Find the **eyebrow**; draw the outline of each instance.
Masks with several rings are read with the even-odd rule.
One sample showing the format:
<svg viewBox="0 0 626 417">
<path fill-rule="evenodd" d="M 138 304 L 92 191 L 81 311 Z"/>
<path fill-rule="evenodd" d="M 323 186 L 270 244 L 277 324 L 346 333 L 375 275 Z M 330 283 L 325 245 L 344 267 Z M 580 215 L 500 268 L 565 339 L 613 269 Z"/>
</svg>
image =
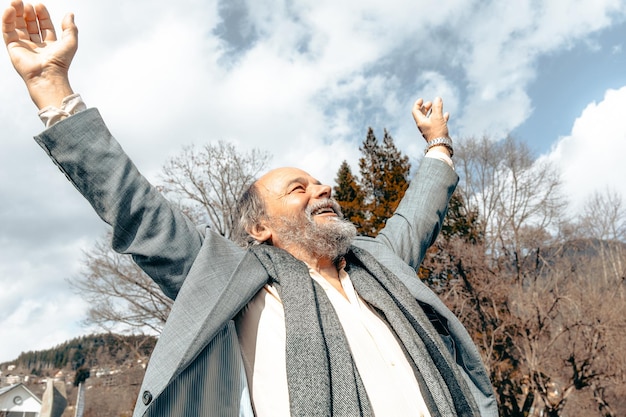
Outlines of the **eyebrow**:
<svg viewBox="0 0 626 417">
<path fill-rule="evenodd" d="M 311 183 L 315 185 L 321 185 L 321 182 L 318 180 L 310 181 L 305 177 L 298 177 L 293 179 L 287 184 L 286 189 L 290 188 L 293 184 L 307 184 Z"/>
</svg>

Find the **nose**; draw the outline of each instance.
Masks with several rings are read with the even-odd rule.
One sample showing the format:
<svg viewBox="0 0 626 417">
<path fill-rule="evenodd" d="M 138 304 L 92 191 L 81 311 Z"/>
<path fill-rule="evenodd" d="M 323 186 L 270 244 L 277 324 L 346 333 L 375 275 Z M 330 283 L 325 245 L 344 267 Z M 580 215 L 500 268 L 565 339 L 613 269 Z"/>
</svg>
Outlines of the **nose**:
<svg viewBox="0 0 626 417">
<path fill-rule="evenodd" d="M 327 185 L 320 184 L 314 186 L 313 194 L 315 198 L 330 198 L 332 193 L 332 189 L 331 187 Z"/>
</svg>

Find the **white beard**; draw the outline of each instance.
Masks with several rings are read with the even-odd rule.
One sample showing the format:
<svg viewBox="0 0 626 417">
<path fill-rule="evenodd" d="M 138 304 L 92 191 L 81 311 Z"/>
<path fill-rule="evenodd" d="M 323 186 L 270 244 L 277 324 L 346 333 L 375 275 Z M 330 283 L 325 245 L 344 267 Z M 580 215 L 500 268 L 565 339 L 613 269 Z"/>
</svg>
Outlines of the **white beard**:
<svg viewBox="0 0 626 417">
<path fill-rule="evenodd" d="M 349 221 L 344 219 L 337 203 L 332 200 L 328 200 L 307 208 L 306 212 L 296 218 L 281 218 L 275 222 L 274 227 L 279 235 L 283 246 L 288 246 L 297 248 L 312 255 L 317 258 L 327 258 L 336 262 L 346 254 L 356 234 L 356 227 Z M 318 206 L 332 204 L 338 218 L 329 218 L 321 224 L 314 221 L 311 214 Z"/>
</svg>

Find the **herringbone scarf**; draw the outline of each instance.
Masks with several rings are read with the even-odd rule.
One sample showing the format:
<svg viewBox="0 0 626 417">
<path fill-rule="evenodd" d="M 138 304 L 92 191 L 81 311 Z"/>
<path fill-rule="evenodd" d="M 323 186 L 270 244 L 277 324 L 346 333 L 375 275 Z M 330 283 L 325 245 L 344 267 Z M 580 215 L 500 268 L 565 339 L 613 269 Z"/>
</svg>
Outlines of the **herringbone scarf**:
<svg viewBox="0 0 626 417">
<path fill-rule="evenodd" d="M 268 245 L 258 245 L 251 249 L 263 265 L 279 291 L 284 308 L 286 332 L 286 366 L 291 415 L 295 417 L 373 417 L 368 397 L 351 354 L 349 346 L 337 315 L 322 287 L 311 278 L 307 266 L 284 250 Z M 468 388 L 453 360 L 424 311 L 401 281 L 367 252 L 352 246 L 346 258 L 346 269 L 358 294 L 383 317 L 393 330 L 414 370 L 421 391 L 432 417 L 446 417 L 450 416 L 479 417 L 478 409 Z"/>
</svg>

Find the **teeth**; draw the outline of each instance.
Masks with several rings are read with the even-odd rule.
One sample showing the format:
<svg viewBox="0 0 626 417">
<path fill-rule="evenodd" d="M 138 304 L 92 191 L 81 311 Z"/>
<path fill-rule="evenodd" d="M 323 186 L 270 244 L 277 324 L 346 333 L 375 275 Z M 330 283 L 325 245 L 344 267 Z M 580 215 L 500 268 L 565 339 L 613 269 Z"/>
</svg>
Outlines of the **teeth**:
<svg viewBox="0 0 626 417">
<path fill-rule="evenodd" d="M 332 208 L 326 207 L 325 207 L 315 210 L 314 215 L 316 215 L 324 213 L 334 213 L 334 211 Z"/>
</svg>

